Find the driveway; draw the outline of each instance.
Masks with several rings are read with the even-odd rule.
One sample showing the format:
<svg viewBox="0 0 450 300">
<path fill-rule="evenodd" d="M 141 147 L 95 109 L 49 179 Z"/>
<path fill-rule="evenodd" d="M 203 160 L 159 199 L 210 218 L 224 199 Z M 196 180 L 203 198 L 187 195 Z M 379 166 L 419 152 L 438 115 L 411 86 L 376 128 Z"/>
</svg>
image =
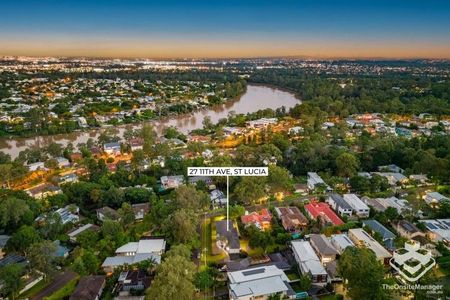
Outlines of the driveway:
<svg viewBox="0 0 450 300">
<path fill-rule="evenodd" d="M 32 296 L 31 300 L 41 300 L 45 297 L 49 296 L 64 286 L 69 282 L 75 278 L 76 278 L 77 274 L 74 272 L 70 270 L 66 270 L 64 271 L 59 273 L 54 277 L 53 281 L 33 297 Z"/>
</svg>

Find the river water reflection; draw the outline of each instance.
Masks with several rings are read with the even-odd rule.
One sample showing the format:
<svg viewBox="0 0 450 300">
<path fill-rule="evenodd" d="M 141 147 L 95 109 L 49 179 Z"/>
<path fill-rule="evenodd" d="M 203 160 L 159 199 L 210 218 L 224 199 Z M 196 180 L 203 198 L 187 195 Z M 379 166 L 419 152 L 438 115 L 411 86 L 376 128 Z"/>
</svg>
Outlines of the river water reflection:
<svg viewBox="0 0 450 300">
<path fill-rule="evenodd" d="M 202 110 L 200 110 L 188 115 L 181 115 L 150 122 L 154 125 L 159 134 L 168 126 L 175 126 L 180 132 L 187 133 L 194 129 L 202 128 L 203 119 L 208 115 L 214 123 L 228 116 L 229 112 L 233 111 L 237 114 L 243 113 L 244 114 L 267 108 L 276 109 L 282 107 L 290 108 L 301 102 L 292 93 L 264 86 L 249 85 L 245 94 L 236 100 Z M 37 147 L 55 142 L 65 145 L 71 143 L 75 146 L 81 143 L 86 143 L 89 138 L 96 139 L 105 128 L 78 131 L 67 134 L 62 134 L 47 136 L 41 136 L 29 138 L 15 138 L 11 139 L 3 138 L 0 139 L 0 151 L 11 155 L 12 158 L 17 157 L 20 151 L 30 147 Z M 118 126 L 114 128 L 117 135 L 121 137 L 127 128 L 139 128 L 143 123 Z"/>
</svg>

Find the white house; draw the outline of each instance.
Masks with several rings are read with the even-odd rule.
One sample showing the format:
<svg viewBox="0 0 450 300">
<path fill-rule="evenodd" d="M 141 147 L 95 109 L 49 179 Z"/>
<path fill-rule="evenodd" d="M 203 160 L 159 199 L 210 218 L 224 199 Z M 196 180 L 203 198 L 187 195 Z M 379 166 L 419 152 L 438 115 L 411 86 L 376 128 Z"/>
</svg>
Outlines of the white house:
<svg viewBox="0 0 450 300">
<path fill-rule="evenodd" d="M 450 201 L 450 198 L 446 197 L 438 192 L 429 192 L 428 194 L 427 192 L 423 198 L 428 205 L 432 205 L 433 206 L 438 205 L 443 201 Z"/>
<path fill-rule="evenodd" d="M 294 255 L 296 261 L 302 274 L 305 274 L 311 277 L 313 283 L 319 285 L 325 285 L 328 280 L 328 274 L 321 262 L 319 258 L 316 254 L 311 245 L 308 241 L 298 240 L 291 241 L 291 245 Z"/>
<path fill-rule="evenodd" d="M 347 247 L 352 247 L 356 246 L 354 244 L 349 238 L 346 234 L 333 234 L 332 236 L 331 234 L 330 240 L 332 244 L 341 255 Z"/>
<path fill-rule="evenodd" d="M 369 217 L 370 209 L 357 195 L 353 194 L 344 194 L 343 197 L 344 201 L 349 204 L 352 209 L 358 217 L 364 218 Z"/>
<path fill-rule="evenodd" d="M 106 273 L 113 272 L 116 267 L 127 265 L 131 265 L 143 261 L 151 259 L 152 260 L 159 264 L 161 261 L 161 257 L 165 250 L 166 244 L 165 239 L 145 239 L 138 242 L 131 242 L 124 245 L 118 248 L 115 252 L 117 256 L 111 257 L 107 257 L 103 263 L 102 267 Z"/>
<path fill-rule="evenodd" d="M 337 212 L 342 216 L 344 216 L 351 217 L 352 213 L 352 207 L 338 194 L 334 193 L 332 194 L 331 194 L 327 197 L 326 202 Z"/>
<path fill-rule="evenodd" d="M 307 175 L 307 185 L 309 190 L 312 191 L 316 188 L 317 185 L 322 184 L 325 186 L 327 191 L 331 191 L 332 190 L 323 180 L 317 173 L 313 172 L 308 172 Z"/>
<path fill-rule="evenodd" d="M 265 300 L 274 295 L 282 295 L 288 299 L 295 299 L 296 294 L 288 282 L 290 281 L 285 273 L 275 265 L 269 265 L 267 266 L 255 267 L 243 270 L 228 273 L 229 285 L 229 296 L 231 300 L 249 300 L 258 299 Z"/>
</svg>

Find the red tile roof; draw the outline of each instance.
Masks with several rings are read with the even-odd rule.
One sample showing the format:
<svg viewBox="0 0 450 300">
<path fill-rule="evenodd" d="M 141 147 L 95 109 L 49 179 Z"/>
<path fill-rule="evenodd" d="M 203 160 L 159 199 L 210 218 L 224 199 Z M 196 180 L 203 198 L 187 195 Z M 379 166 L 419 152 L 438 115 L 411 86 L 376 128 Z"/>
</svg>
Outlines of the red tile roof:
<svg viewBox="0 0 450 300">
<path fill-rule="evenodd" d="M 319 216 L 323 218 L 327 221 L 332 223 L 335 225 L 341 225 L 345 223 L 335 214 L 327 203 L 319 202 L 312 202 L 306 205 L 305 206 L 305 210 L 309 213 L 311 217 L 315 219 Z"/>
<path fill-rule="evenodd" d="M 241 220 L 243 224 L 247 225 L 250 224 L 254 224 L 258 223 L 261 224 L 264 222 L 271 222 L 272 217 L 268 209 L 264 208 L 265 209 L 262 209 L 260 213 L 255 212 L 249 213 L 251 214 L 241 216 Z"/>
</svg>

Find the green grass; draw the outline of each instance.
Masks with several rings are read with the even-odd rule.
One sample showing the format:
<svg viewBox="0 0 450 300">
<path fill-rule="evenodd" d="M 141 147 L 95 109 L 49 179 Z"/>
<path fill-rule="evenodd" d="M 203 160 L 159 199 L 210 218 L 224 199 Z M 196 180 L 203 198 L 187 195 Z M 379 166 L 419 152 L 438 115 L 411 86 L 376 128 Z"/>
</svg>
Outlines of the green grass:
<svg viewBox="0 0 450 300">
<path fill-rule="evenodd" d="M 30 298 L 34 296 L 38 293 L 45 287 L 48 285 L 48 282 L 43 279 L 35 285 L 27 291 L 26 291 L 22 294 L 20 294 L 20 298 Z"/>
<path fill-rule="evenodd" d="M 226 254 L 222 251 L 218 254 L 214 256 L 213 247 L 213 242 L 215 245 L 216 233 L 214 224 L 216 220 L 220 219 L 222 217 L 214 217 L 210 219 L 207 219 L 202 223 L 201 228 L 201 244 L 202 250 L 201 261 L 204 262 L 206 258 L 206 263 L 218 263 L 226 258 Z"/>
<path fill-rule="evenodd" d="M 77 277 L 68 282 L 67 284 L 48 297 L 45 297 L 44 300 L 58 300 L 71 295 L 74 291 L 78 282 L 79 276 L 77 276 Z"/>
</svg>

